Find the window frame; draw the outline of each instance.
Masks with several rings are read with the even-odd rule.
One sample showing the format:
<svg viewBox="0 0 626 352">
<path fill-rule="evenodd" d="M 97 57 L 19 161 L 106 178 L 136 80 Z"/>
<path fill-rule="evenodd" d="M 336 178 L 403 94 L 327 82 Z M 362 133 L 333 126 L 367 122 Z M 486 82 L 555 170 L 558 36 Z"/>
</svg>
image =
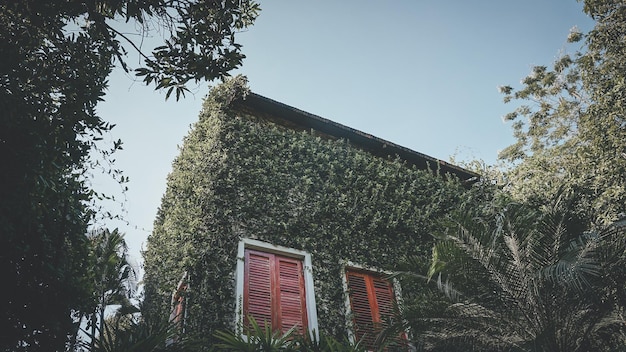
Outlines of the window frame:
<svg viewBox="0 0 626 352">
<path fill-rule="evenodd" d="M 305 300 L 307 319 L 307 329 L 311 337 L 318 338 L 318 323 L 312 271 L 312 264 L 311 255 L 307 252 L 291 248 L 275 245 L 257 240 L 251 239 L 242 239 L 238 245 L 236 272 L 236 314 L 235 318 L 236 326 L 236 330 L 238 334 L 243 334 L 244 318 L 243 314 L 244 306 L 244 296 L 245 284 L 244 280 L 245 274 L 245 251 L 248 249 L 296 259 L 302 261 L 302 265 L 305 294 Z"/>
<path fill-rule="evenodd" d="M 352 307 L 348 283 L 348 272 L 350 271 L 357 272 L 384 277 L 386 275 L 392 275 L 393 272 L 379 269 L 358 264 L 348 261 L 343 261 L 341 272 L 344 295 L 344 306 L 346 313 L 346 323 L 349 341 L 353 344 L 357 342 L 356 333 L 356 329 L 354 321 L 354 313 Z M 402 295 L 400 283 L 396 278 L 386 279 L 391 285 L 395 302 L 398 306 L 402 305 Z M 403 331 L 404 338 L 408 341 L 408 331 Z"/>
</svg>

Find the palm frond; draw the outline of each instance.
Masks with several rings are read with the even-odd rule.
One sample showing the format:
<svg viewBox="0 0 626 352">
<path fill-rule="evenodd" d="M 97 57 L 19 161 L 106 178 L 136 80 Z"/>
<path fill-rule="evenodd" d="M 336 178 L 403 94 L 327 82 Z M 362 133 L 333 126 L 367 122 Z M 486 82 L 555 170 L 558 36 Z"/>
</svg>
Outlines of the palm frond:
<svg viewBox="0 0 626 352">
<path fill-rule="evenodd" d="M 240 334 L 233 332 L 229 332 L 219 331 L 215 333 L 215 337 L 222 342 L 215 346 L 221 350 L 230 351 L 239 351 L 243 352 L 247 351 L 251 352 L 258 351 L 272 352 L 273 351 L 296 351 L 295 339 L 297 331 L 295 327 L 284 333 L 280 331 L 274 330 L 268 322 L 264 322 L 263 326 L 259 325 L 253 317 L 249 315 L 248 324 L 244 328 L 244 333 Z"/>
<path fill-rule="evenodd" d="M 614 346 L 626 340 L 626 325 L 618 307 L 626 306 L 626 288 L 622 287 L 626 277 L 623 268 L 626 264 L 626 221 L 598 231 L 579 234 L 571 230 L 580 228 L 578 223 L 571 225 L 560 203 L 539 212 L 518 204 L 507 204 L 498 210 L 491 208 L 487 218 L 469 208 L 460 209 L 447 220 L 448 228 L 436 235 L 426 284 L 431 284 L 440 294 L 445 309 L 428 309 L 420 306 L 404 310 L 408 322 L 424 349 L 459 350 L 523 351 L 528 350 L 575 351 L 596 350 L 597 345 Z M 598 283 L 603 283 L 614 288 L 608 291 Z"/>
</svg>

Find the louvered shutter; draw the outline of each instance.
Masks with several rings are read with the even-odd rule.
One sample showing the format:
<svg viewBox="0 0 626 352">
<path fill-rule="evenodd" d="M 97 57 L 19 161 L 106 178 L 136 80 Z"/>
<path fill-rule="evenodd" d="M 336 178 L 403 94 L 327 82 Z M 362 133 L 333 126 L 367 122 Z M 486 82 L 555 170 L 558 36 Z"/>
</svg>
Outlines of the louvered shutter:
<svg viewBox="0 0 626 352">
<path fill-rule="evenodd" d="M 376 322 L 380 323 L 380 327 L 387 327 L 389 320 L 395 317 L 396 313 L 394 303 L 395 299 L 392 286 L 389 281 L 376 276 L 370 276 L 376 301 L 378 308 L 378 315 Z"/>
<path fill-rule="evenodd" d="M 374 315 L 372 304 L 370 300 L 371 294 L 368 293 L 368 285 L 365 274 L 349 271 L 347 273 L 349 296 L 351 305 L 354 331 L 357 341 L 363 341 L 365 347 L 370 348 L 374 345 L 376 334 L 374 328 Z"/>
<path fill-rule="evenodd" d="M 183 283 L 177 290 L 173 296 L 172 301 L 173 308 L 170 315 L 169 321 L 174 323 L 181 327 L 183 322 L 184 311 L 185 305 L 185 298 L 184 294 L 186 290 L 187 286 Z"/>
<path fill-rule="evenodd" d="M 262 326 L 267 323 L 275 330 L 285 332 L 295 326 L 300 333 L 304 332 L 307 326 L 306 304 L 302 260 L 254 250 L 245 250 L 244 288 L 244 322 L 247 326 L 249 316 L 253 317 L 258 324 Z"/>
<path fill-rule="evenodd" d="M 347 276 L 350 302 L 353 316 L 353 323 L 355 336 L 357 340 L 362 340 L 365 347 L 369 349 L 373 349 L 376 338 L 381 331 L 388 326 L 388 322 L 397 316 L 393 287 L 389 281 L 377 274 L 363 271 L 348 270 L 346 274 Z M 396 341 L 397 345 L 404 346 L 406 339 L 403 333 Z"/>
<path fill-rule="evenodd" d="M 284 332 L 295 326 L 300 334 L 304 333 L 307 322 L 304 280 L 302 266 L 302 261 L 291 258 L 276 256 L 279 272 L 279 284 L 280 300 L 278 308 L 280 313 L 280 329 Z"/>
<path fill-rule="evenodd" d="M 248 250 L 245 253 L 244 292 L 244 321 L 247 326 L 250 315 L 262 328 L 266 323 L 272 325 L 274 320 L 272 314 L 273 298 L 272 289 L 273 255 L 267 253 L 256 251 Z"/>
<path fill-rule="evenodd" d="M 399 314 L 396 303 L 394 291 L 391 282 L 376 275 L 371 276 L 371 280 L 375 294 L 378 309 L 379 317 L 378 316 L 379 329 L 383 329 L 389 326 L 389 323 L 398 319 Z M 386 350 L 391 351 L 407 351 L 407 335 L 403 332 L 393 340 L 393 348 L 391 347 L 392 343 Z"/>
</svg>

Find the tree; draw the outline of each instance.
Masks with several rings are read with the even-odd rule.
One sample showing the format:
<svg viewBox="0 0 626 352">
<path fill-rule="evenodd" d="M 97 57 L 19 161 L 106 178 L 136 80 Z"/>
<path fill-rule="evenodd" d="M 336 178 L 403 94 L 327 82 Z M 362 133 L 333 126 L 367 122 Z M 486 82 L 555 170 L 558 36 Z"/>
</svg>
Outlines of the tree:
<svg viewBox="0 0 626 352">
<path fill-rule="evenodd" d="M 88 241 L 85 234 L 95 210 L 91 202 L 100 196 L 89 184 L 89 173 L 103 159 L 108 162 L 112 152 L 122 147 L 119 140 L 109 147 L 98 144 L 103 135 L 113 128 L 96 114 L 96 104 L 103 99 L 108 77 L 116 62 L 128 71 L 123 43 L 140 52 L 145 64 L 135 71 L 145 82 L 167 90 L 167 97 L 175 91 L 177 98 L 183 96 L 189 81 L 209 80 L 226 76 L 229 70 L 240 66 L 244 57 L 233 35 L 252 23 L 260 8 L 252 1 L 151 0 L 143 1 L 91 0 L 45 1 L 32 0 L 16 1 L 1 0 L 0 5 L 0 122 L 0 162 L 4 166 L 0 178 L 0 232 L 3 238 L 0 253 L 0 278 L 12 285 L 3 309 L 1 350 L 63 350 L 68 338 L 77 327 L 71 316 L 89 309 L 92 287 L 82 268 L 88 257 Z M 135 23 L 141 38 L 150 30 L 158 30 L 169 38 L 147 55 L 138 44 L 116 27 L 120 23 Z M 127 179 L 116 170 L 108 170 L 122 183 Z"/>
<path fill-rule="evenodd" d="M 137 281 L 137 272 L 128 259 L 128 250 L 123 235 L 119 233 L 117 229 L 111 231 L 104 229 L 95 232 L 90 238 L 91 244 L 91 266 L 94 291 L 93 296 L 94 306 L 88 317 L 91 330 L 92 350 L 96 338 L 104 333 L 105 312 L 106 308 L 112 305 L 120 305 L 122 310 L 134 307 L 131 301 L 136 291 Z"/>
<path fill-rule="evenodd" d="M 626 180 L 623 176 L 626 171 L 626 97 L 623 93 L 626 82 L 626 58 L 623 53 L 626 45 L 622 39 L 626 34 L 626 13 L 623 2 L 611 0 L 585 0 L 584 9 L 596 22 L 595 27 L 587 35 L 574 30 L 568 38 L 570 42 L 584 41 L 583 47 L 573 55 L 563 55 L 549 68 L 545 66 L 535 66 L 528 77 L 523 79 L 521 89 L 515 91 L 511 86 L 501 87 L 506 102 L 518 100 L 524 103 L 505 118 L 514 122 L 513 127 L 517 142 L 503 151 L 499 157 L 510 162 L 512 169 L 509 175 L 512 183 L 512 192 L 518 199 L 540 205 L 558 192 L 567 192 L 578 205 L 572 209 L 578 218 L 585 219 L 585 223 L 608 224 L 616 220 L 619 214 L 625 211 L 626 197 Z"/>
<path fill-rule="evenodd" d="M 192 347 L 192 342 L 178 338 L 180 325 L 162 318 L 152 321 L 140 315 L 141 308 L 134 303 L 137 286 L 137 270 L 130 262 L 128 256 L 128 250 L 122 234 L 116 229 L 112 231 L 102 229 L 89 234 L 89 238 L 91 247 L 89 269 L 93 282 L 93 304 L 91 312 L 85 313 L 88 342 L 78 341 L 68 350 L 97 352 L 132 351 L 182 351 L 186 347 Z"/>
<path fill-rule="evenodd" d="M 201 349 L 201 345 L 196 343 L 185 340 L 173 340 L 179 332 L 177 326 L 165 320 L 152 321 L 148 320 L 144 317 L 135 316 L 134 310 L 118 310 L 116 313 L 106 318 L 103 322 L 101 332 L 95 339 L 93 344 L 89 349 L 90 352 L 122 352 L 137 351 L 146 352 L 169 351 L 197 351 Z"/>
<path fill-rule="evenodd" d="M 426 350 L 459 351 L 613 351 L 624 344 L 625 321 L 622 316 L 624 302 L 611 296 L 611 292 L 624 291 L 614 278 L 623 276 L 617 266 L 624 264 L 622 259 L 600 253 L 624 253 L 624 225 L 615 225 L 596 232 L 581 234 L 569 232 L 563 204 L 555 203 L 554 207 L 538 211 L 519 204 L 506 203 L 502 206 L 496 205 L 488 210 L 463 207 L 451 216 L 448 231 L 439 234 L 434 249 L 428 277 L 443 295 L 432 294 L 429 306 L 419 305 L 407 308 L 405 316 Z"/>
</svg>

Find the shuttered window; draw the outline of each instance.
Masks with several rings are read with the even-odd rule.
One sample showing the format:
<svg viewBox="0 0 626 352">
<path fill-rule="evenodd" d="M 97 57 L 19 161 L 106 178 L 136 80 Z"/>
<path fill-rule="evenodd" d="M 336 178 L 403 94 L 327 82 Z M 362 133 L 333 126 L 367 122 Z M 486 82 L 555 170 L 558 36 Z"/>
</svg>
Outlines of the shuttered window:
<svg viewBox="0 0 626 352">
<path fill-rule="evenodd" d="M 172 308 L 169 321 L 173 322 L 179 326 L 182 326 L 184 315 L 185 303 L 185 299 L 184 294 L 186 289 L 186 285 L 179 288 L 176 292 L 172 299 Z"/>
<path fill-rule="evenodd" d="M 356 270 L 347 270 L 346 273 L 350 303 L 352 313 L 353 327 L 356 340 L 361 342 L 367 349 L 374 349 L 375 342 L 377 337 L 382 330 L 390 324 L 388 323 L 398 317 L 397 306 L 395 302 L 395 295 L 391 282 L 378 274 L 366 271 Z M 394 341 L 397 344 L 404 345 L 405 338 L 404 334 Z"/>
<path fill-rule="evenodd" d="M 169 321 L 174 323 L 180 328 L 182 328 L 184 323 L 186 303 L 186 296 L 188 288 L 187 276 L 187 272 L 185 272 L 182 277 L 177 286 L 176 289 L 172 295 L 171 302 L 171 310 L 170 314 Z"/>
<path fill-rule="evenodd" d="M 250 315 L 261 326 L 267 323 L 271 325 L 272 329 L 285 332 L 295 326 L 301 335 L 307 328 L 307 310 L 302 260 L 276 254 L 246 248 L 245 253 L 243 309 L 244 317 L 244 322 L 247 326 Z"/>
</svg>

